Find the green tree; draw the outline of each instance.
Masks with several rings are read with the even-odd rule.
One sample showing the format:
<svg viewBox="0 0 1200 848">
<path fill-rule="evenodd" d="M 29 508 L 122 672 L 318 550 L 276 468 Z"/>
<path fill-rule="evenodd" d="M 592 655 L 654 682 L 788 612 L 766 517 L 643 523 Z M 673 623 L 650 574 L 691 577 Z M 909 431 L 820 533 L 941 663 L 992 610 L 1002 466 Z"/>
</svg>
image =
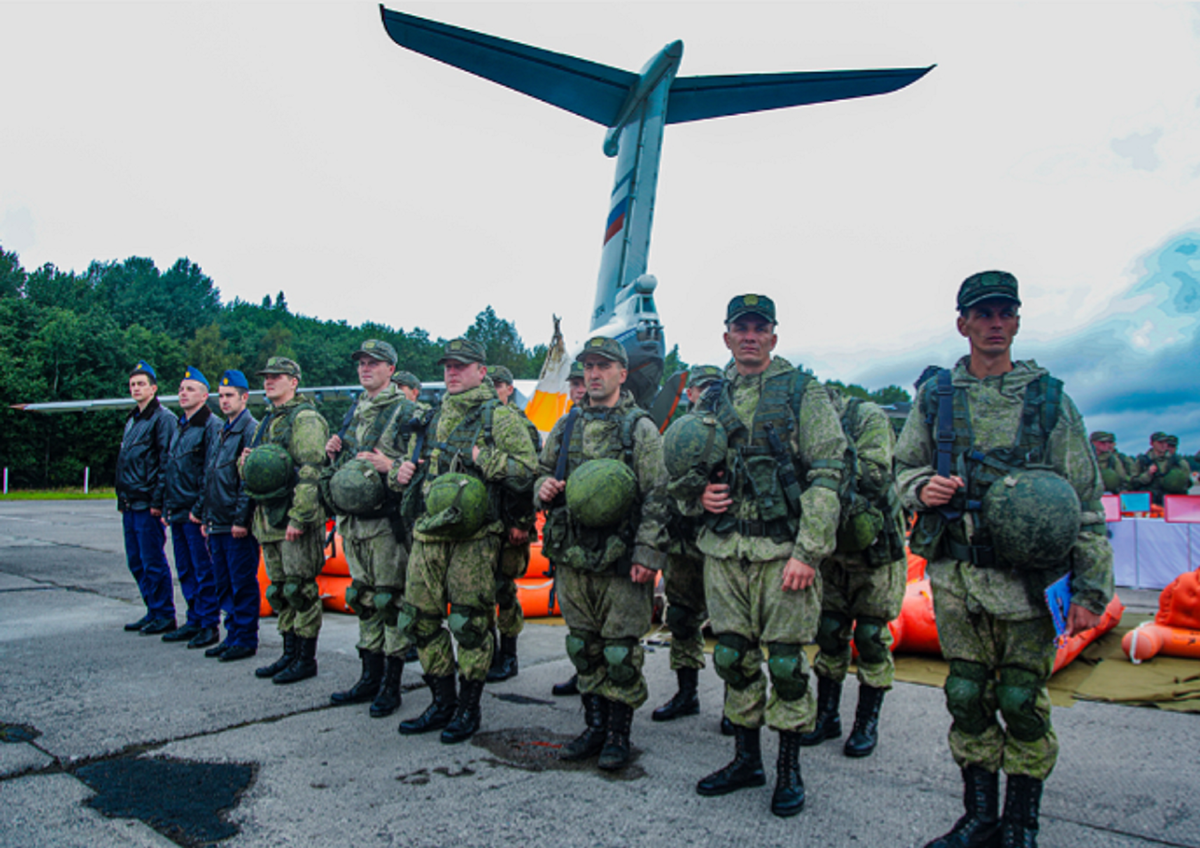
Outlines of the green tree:
<svg viewBox="0 0 1200 848">
<path fill-rule="evenodd" d="M 660 388 L 664 385 L 669 378 L 680 371 L 688 371 L 691 366 L 680 357 L 678 344 L 675 344 L 670 350 L 664 360 L 664 365 L 662 375 L 660 379 Z"/>
<path fill-rule="evenodd" d="M 497 316 L 492 306 L 488 305 L 485 310 L 477 315 L 474 323 L 465 333 L 466 338 L 482 343 L 486 346 L 489 365 L 503 365 L 511 370 L 516 379 L 536 378 L 538 374 L 532 357 L 519 336 L 513 323 Z"/>
<path fill-rule="evenodd" d="M 0 297 L 20 297 L 23 293 L 27 274 L 20 263 L 18 256 L 15 252 L 6 252 L 0 244 Z"/>
<path fill-rule="evenodd" d="M 909 392 L 899 386 L 893 384 L 871 392 L 870 397 L 871 400 L 881 405 L 888 405 L 896 403 L 902 403 L 911 402 L 911 396 Z"/>
<path fill-rule="evenodd" d="M 188 363 L 197 368 L 215 385 L 225 370 L 238 368 L 241 363 L 241 357 L 231 351 L 228 341 L 222 338 L 220 327 L 216 322 L 208 326 L 197 329 L 193 338 L 187 348 Z"/>
</svg>

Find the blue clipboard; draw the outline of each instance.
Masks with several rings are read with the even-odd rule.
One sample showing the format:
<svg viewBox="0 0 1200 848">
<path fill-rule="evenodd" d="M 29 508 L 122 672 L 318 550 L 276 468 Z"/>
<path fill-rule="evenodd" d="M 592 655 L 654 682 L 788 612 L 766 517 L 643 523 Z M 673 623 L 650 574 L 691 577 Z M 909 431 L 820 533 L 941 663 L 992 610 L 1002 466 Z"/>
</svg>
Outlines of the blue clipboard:
<svg viewBox="0 0 1200 848">
<path fill-rule="evenodd" d="M 1056 644 L 1061 645 L 1065 643 L 1068 624 L 1069 611 L 1072 597 L 1070 587 L 1072 572 L 1068 573 L 1047 587 L 1044 594 L 1054 625 L 1056 633 Z"/>
</svg>

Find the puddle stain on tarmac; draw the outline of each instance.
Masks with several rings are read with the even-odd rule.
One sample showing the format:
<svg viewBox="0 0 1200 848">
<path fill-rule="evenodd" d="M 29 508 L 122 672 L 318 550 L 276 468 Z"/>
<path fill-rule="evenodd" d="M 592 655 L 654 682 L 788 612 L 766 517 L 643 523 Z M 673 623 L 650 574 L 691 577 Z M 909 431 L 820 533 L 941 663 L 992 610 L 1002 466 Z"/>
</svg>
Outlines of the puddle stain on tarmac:
<svg viewBox="0 0 1200 848">
<path fill-rule="evenodd" d="M 42 735 L 41 732 L 31 725 L 12 724 L 0 722 L 0 742 L 9 743 L 21 743 L 30 742 Z"/>
<path fill-rule="evenodd" d="M 637 764 L 639 750 L 634 747 L 631 762 L 625 769 L 615 772 L 598 771 L 594 760 L 579 762 L 565 762 L 558 759 L 558 752 L 564 745 L 572 740 L 575 736 L 555 733 L 544 728 L 524 727 L 477 733 L 471 743 L 490 752 L 495 757 L 483 760 L 490 766 L 512 768 L 527 771 L 562 771 L 591 773 L 606 780 L 626 782 L 640 779 L 646 776 L 644 768 Z"/>
</svg>

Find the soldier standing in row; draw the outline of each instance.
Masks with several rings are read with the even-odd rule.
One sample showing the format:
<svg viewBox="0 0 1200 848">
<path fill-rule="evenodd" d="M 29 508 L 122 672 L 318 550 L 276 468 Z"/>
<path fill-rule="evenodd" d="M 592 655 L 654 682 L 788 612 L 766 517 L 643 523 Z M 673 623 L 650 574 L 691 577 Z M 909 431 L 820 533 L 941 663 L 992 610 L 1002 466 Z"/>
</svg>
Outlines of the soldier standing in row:
<svg viewBox="0 0 1200 848">
<path fill-rule="evenodd" d="M 203 529 L 211 555 L 219 607 L 225 611 L 225 637 L 218 645 L 206 650 L 205 657 L 217 657 L 223 662 L 231 662 L 255 656 L 258 644 L 258 625 L 260 614 L 260 589 L 257 578 L 259 547 L 257 540 L 250 532 L 253 504 L 246 492 L 238 471 L 238 459 L 250 445 L 258 423 L 247 407 L 249 384 L 244 374 L 237 370 L 226 370 L 218 388 L 219 405 L 227 421 L 220 429 L 217 447 L 209 453 L 205 482 Z"/>
<path fill-rule="evenodd" d="M 174 429 L 165 465 L 164 516 L 171 530 L 176 572 L 188 609 L 184 626 L 162 637 L 164 642 L 186 641 L 189 649 L 203 648 L 217 643 L 220 611 L 210 552 L 202 531 L 208 456 L 215 454 L 221 425 L 207 406 L 210 387 L 204 375 L 196 367 L 188 367 L 180 384 L 178 398 L 182 412 Z"/>
<path fill-rule="evenodd" d="M 319 500 L 318 481 L 329 434 L 325 420 L 306 397 L 297 393 L 301 372 L 299 364 L 286 357 L 272 356 L 260 372 L 271 408 L 257 428 L 252 443 L 242 454 L 241 468 L 246 490 L 256 502 L 253 531 L 259 542 L 270 582 L 265 597 L 278 614 L 278 627 L 283 639 L 283 653 L 277 661 L 255 670 L 255 675 L 283 685 L 313 677 L 317 674 L 316 651 L 323 611 L 316 579 L 324 565 L 324 513 Z"/>
<path fill-rule="evenodd" d="M 965 812 L 950 831 L 926 847 L 1036 846 L 1042 786 L 1057 760 L 1058 741 L 1051 725 L 1051 704 L 1046 688 L 1056 653 L 1056 629 L 1043 591 L 1067 574 L 1071 598 L 1065 631 L 1070 636 L 1095 626 L 1112 595 L 1112 553 L 1105 535 L 1101 476 L 1079 412 L 1054 378 L 1032 360 L 1013 362 L 1010 347 L 1019 327 L 1017 280 L 1008 272 L 990 271 L 970 276 L 959 288 L 957 328 L 971 349 L 951 371 L 942 370 L 920 388 L 896 449 L 897 478 L 905 504 L 919 513 L 909 542 L 914 552 L 928 559 L 938 635 L 950 669 L 944 690 L 952 721 L 948 746 L 963 775 Z M 1003 819 L 999 815 L 999 770 L 1008 773 Z"/>
<path fill-rule="evenodd" d="M 395 712 L 401 704 L 400 685 L 409 642 L 397 626 L 408 563 L 407 531 L 398 515 L 400 486 L 394 472 L 404 460 L 417 408 L 391 379 L 396 369 L 397 353 L 387 341 L 368 339 L 352 354 L 362 390 L 341 433 L 332 435 L 324 447 L 331 464 L 322 472 L 322 489 L 336 514 L 352 581 L 346 592 L 344 603 L 360 617 L 358 649 L 362 665 L 361 678 L 347 690 L 332 693 L 331 702 L 337 706 L 371 701 L 370 716 L 383 718 Z"/>
<path fill-rule="evenodd" d="M 155 370 L 144 360 L 140 360 L 129 375 L 129 392 L 138 406 L 127 417 L 116 465 L 116 495 L 122 518 L 127 562 L 147 609 L 146 614 L 138 620 L 125 625 L 124 630 L 149 635 L 173 632 L 176 627 L 172 578 L 165 554 L 165 535 L 162 517 L 165 485 L 164 466 L 175 424 L 174 416 L 161 405 L 156 396 L 157 382 Z"/>
<path fill-rule="evenodd" d="M 391 376 L 391 381 L 395 383 L 405 398 L 408 400 L 418 404 L 423 409 L 427 408 L 424 404 L 420 404 L 419 397 L 422 386 L 420 380 L 412 373 L 408 371 L 398 370 Z"/>
<path fill-rule="evenodd" d="M 1131 490 L 1149 490 L 1154 504 L 1162 506 L 1165 494 L 1187 494 L 1191 486 L 1191 467 L 1185 459 L 1176 455 L 1178 440 L 1176 436 L 1157 431 L 1150 438 L 1151 449 L 1138 457 L 1129 483 Z"/>
<path fill-rule="evenodd" d="M 1116 439 L 1114 433 L 1103 431 L 1094 431 L 1089 437 L 1101 471 L 1105 492 L 1115 494 L 1129 490 L 1131 477 L 1135 469 L 1135 461 L 1116 450 Z"/>
<path fill-rule="evenodd" d="M 536 506 L 547 511 L 543 547 L 557 570 L 559 602 L 569 630 L 566 642 L 567 653 L 578 672 L 587 729 L 559 752 L 562 760 L 583 760 L 599 754 L 598 767 L 609 771 L 625 767 L 631 755 L 629 736 L 633 713 L 648 699 L 640 640 L 650 626 L 656 573 L 665 565 L 666 531 L 665 475 L 659 430 L 624 387 L 629 362 L 624 347 L 615 340 L 598 336 L 588 341 L 577 358 L 583 364 L 588 396 L 554 427 L 540 456 Z"/>
</svg>

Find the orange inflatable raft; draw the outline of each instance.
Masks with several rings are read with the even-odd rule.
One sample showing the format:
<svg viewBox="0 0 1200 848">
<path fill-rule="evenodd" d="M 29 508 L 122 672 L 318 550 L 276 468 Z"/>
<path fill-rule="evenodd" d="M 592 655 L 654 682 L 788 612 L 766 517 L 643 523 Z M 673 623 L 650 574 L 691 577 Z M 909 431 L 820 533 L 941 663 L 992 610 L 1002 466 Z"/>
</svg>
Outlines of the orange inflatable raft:
<svg viewBox="0 0 1200 848">
<path fill-rule="evenodd" d="M 323 607 L 336 612 L 350 612 L 344 606 L 344 593 L 350 582 L 349 569 L 345 556 L 343 538 L 335 532 L 331 546 L 326 544 L 324 552 L 326 560 L 318 579 L 318 586 L 323 597 Z M 270 583 L 265 566 L 265 562 L 260 551 L 258 578 L 260 590 L 260 618 L 272 615 L 273 611 L 266 599 L 266 590 Z M 326 538 L 334 529 L 335 521 L 327 520 L 325 528 Z M 344 582 L 333 580 L 322 581 L 322 577 L 344 578 Z"/>
<path fill-rule="evenodd" d="M 1160 653 L 1169 656 L 1191 658 L 1200 658 L 1200 570 L 1182 574 L 1165 588 L 1160 596 L 1159 609 L 1153 622 L 1148 622 L 1126 634 L 1122 641 L 1122 648 L 1133 663 L 1137 664 Z"/>
</svg>

